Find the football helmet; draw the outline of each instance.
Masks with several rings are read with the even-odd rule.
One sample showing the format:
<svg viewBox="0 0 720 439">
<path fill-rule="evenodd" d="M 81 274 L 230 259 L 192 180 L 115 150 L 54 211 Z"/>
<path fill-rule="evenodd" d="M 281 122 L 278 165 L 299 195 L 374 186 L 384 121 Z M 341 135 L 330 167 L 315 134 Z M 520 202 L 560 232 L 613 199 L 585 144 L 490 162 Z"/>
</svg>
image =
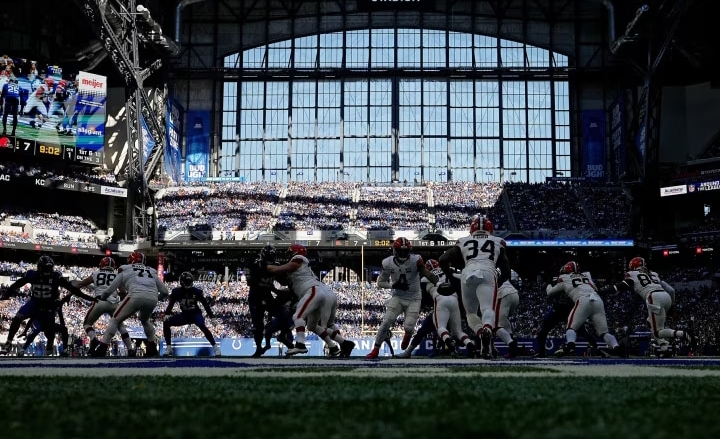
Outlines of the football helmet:
<svg viewBox="0 0 720 439">
<path fill-rule="evenodd" d="M 570 261 L 563 266 L 560 271 L 560 274 L 568 274 L 579 273 L 580 271 L 579 265 L 575 262 L 574 261 Z"/>
<path fill-rule="evenodd" d="M 425 266 L 426 269 L 431 272 L 436 269 L 440 268 L 439 262 L 437 260 L 433 259 L 428 259 L 430 260 L 426 261 Z"/>
<path fill-rule="evenodd" d="M 266 262 L 275 262 L 276 258 L 276 252 L 277 254 L 275 247 L 271 245 L 266 245 L 266 246 L 262 248 L 259 254 L 260 259 L 261 259 Z"/>
<path fill-rule="evenodd" d="M 106 268 L 114 269 L 115 267 L 115 261 L 110 257 L 104 257 L 100 262 L 100 267 L 101 269 Z"/>
<path fill-rule="evenodd" d="M 46 78 L 44 82 L 45 82 L 46 86 L 48 86 L 50 88 L 54 86 L 55 82 L 53 78 Z"/>
<path fill-rule="evenodd" d="M 129 255 L 128 258 L 128 264 L 132 265 L 133 264 L 145 264 L 145 255 L 139 251 L 135 251 Z"/>
<path fill-rule="evenodd" d="M 45 274 L 53 272 L 54 266 L 54 261 L 50 256 L 44 255 L 39 258 L 37 265 L 38 272 Z"/>
<path fill-rule="evenodd" d="M 179 276 L 179 281 L 180 285 L 184 288 L 190 288 L 192 287 L 194 282 L 194 278 L 192 274 L 189 272 L 184 272 Z"/>
<path fill-rule="evenodd" d="M 634 257 L 629 263 L 629 268 L 631 271 L 635 271 L 640 269 L 643 268 L 647 268 L 645 264 L 644 258 L 640 257 Z"/>
<path fill-rule="evenodd" d="M 393 254 L 396 259 L 400 262 L 404 262 L 409 259 L 409 256 L 412 250 L 412 244 L 407 238 L 401 237 L 394 240 L 393 245 Z"/>
<path fill-rule="evenodd" d="M 288 249 L 288 253 L 290 257 L 291 258 L 296 255 L 307 256 L 307 251 L 306 247 L 300 244 L 295 243 L 291 245 Z"/>
<path fill-rule="evenodd" d="M 487 216 L 480 214 L 474 216 L 470 226 L 470 234 L 474 233 L 479 230 L 483 230 L 491 234 L 493 233 L 494 229 L 493 223 L 489 220 Z"/>
</svg>

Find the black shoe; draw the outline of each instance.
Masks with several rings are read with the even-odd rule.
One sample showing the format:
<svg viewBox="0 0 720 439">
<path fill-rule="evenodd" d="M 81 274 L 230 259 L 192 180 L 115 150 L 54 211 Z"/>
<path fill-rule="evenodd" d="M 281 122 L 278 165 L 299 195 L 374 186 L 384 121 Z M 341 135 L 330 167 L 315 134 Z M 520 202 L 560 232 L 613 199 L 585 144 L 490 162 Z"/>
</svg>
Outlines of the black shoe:
<svg viewBox="0 0 720 439">
<path fill-rule="evenodd" d="M 92 355 L 100 344 L 100 340 L 96 338 L 94 338 L 90 341 L 89 348 L 87 354 L 87 356 L 92 356 Z"/>
<path fill-rule="evenodd" d="M 576 354 L 575 343 L 571 342 L 566 344 L 565 348 L 563 349 L 564 355 L 565 356 L 573 356 Z"/>
<path fill-rule="evenodd" d="M 448 339 L 445 343 L 445 347 L 444 354 L 447 355 L 452 355 L 455 353 L 456 349 L 456 344 L 454 340 L 452 339 Z"/>
<path fill-rule="evenodd" d="M 99 342 L 98 346 L 97 347 L 92 354 L 88 355 L 96 358 L 103 358 L 107 356 L 107 353 L 109 345 Z"/>
<path fill-rule="evenodd" d="M 329 358 L 335 358 L 339 356 L 341 352 L 341 348 L 338 346 L 331 346 L 333 347 L 329 348 L 328 355 Z"/>
<path fill-rule="evenodd" d="M 159 356 L 159 352 L 157 348 L 157 344 L 155 343 L 148 343 L 147 346 L 145 357 L 157 357 Z"/>
<path fill-rule="evenodd" d="M 394 350 L 392 346 L 391 341 L 392 334 L 389 330 L 388 333 L 388 334 L 384 341 L 384 343 L 386 343 L 390 352 L 391 356 L 394 356 Z"/>
<path fill-rule="evenodd" d="M 340 346 L 341 351 L 339 357 L 342 358 L 349 358 L 352 351 L 355 347 L 356 345 L 353 341 L 347 340 L 345 340 Z"/>
<path fill-rule="evenodd" d="M 535 358 L 546 358 L 547 356 L 547 355 L 546 351 L 542 351 L 537 353 L 532 357 Z"/>
<path fill-rule="evenodd" d="M 251 355 L 251 358 L 258 358 L 262 357 L 265 351 L 262 347 L 257 347 L 255 352 Z"/>
<path fill-rule="evenodd" d="M 466 346 L 466 351 L 468 359 L 469 358 L 474 358 L 476 354 L 476 347 L 474 343 L 473 342 L 469 342 Z"/>
<path fill-rule="evenodd" d="M 132 349 L 128 350 L 128 357 L 137 357 L 137 350 L 135 349 Z"/>
</svg>

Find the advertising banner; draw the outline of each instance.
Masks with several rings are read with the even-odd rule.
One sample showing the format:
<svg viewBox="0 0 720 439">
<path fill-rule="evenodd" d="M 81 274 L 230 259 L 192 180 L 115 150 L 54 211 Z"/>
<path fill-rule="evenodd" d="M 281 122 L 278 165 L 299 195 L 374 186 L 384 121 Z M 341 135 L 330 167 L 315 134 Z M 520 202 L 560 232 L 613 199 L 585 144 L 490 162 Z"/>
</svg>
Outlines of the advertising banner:
<svg viewBox="0 0 720 439">
<path fill-rule="evenodd" d="M 81 71 L 78 75 L 78 89 L 77 98 L 72 109 L 72 102 L 65 111 L 67 115 L 77 119 L 77 135 L 76 144 L 78 148 L 86 149 L 92 151 L 102 151 L 104 144 L 106 114 L 107 80 L 105 76 L 97 75 Z"/>
<path fill-rule="evenodd" d="M 610 128 L 610 139 L 614 162 L 616 177 L 621 178 L 626 172 L 626 161 L 625 126 L 625 107 L 623 95 L 620 92 L 617 99 L 611 105 L 609 110 Z"/>
<path fill-rule="evenodd" d="M 183 109 L 174 99 L 169 98 L 166 119 L 166 147 L 164 153 L 165 172 L 171 177 L 173 181 L 177 183 L 181 181 L 181 164 L 182 158 L 180 140 L 182 133 Z"/>
<path fill-rule="evenodd" d="M 582 161 L 581 174 L 588 179 L 595 180 L 606 180 L 606 175 L 605 169 L 606 165 L 605 142 L 605 112 L 602 110 L 583 110 L 581 114 L 582 150 Z"/>
<path fill-rule="evenodd" d="M 208 177 L 210 148 L 210 111 L 188 111 L 187 116 L 186 150 L 185 163 L 186 180 L 196 180 Z"/>
</svg>

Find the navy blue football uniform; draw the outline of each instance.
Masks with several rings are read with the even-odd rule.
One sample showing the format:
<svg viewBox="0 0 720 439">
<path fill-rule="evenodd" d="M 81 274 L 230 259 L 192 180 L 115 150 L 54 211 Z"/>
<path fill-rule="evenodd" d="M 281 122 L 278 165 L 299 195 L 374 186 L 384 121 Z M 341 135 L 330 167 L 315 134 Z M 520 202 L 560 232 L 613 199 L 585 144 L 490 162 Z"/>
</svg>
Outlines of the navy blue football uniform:
<svg viewBox="0 0 720 439">
<path fill-rule="evenodd" d="M 195 287 L 186 288 L 179 287 L 172 290 L 168 306 L 166 310 L 166 314 L 170 314 L 175 303 L 179 303 L 181 314 L 174 315 L 167 320 L 168 326 L 181 326 L 189 324 L 194 324 L 198 326 L 205 326 L 205 321 L 200 308 L 200 304 L 202 304 L 208 315 L 212 315 L 210 307 L 203 294 L 202 290 Z"/>
</svg>

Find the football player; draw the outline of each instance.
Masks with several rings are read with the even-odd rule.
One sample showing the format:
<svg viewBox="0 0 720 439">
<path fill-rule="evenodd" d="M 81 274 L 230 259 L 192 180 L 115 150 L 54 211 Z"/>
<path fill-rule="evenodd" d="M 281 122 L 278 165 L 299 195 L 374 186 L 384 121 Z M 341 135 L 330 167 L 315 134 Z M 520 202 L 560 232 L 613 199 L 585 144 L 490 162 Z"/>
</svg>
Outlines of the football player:
<svg viewBox="0 0 720 439">
<path fill-rule="evenodd" d="M 269 265 L 278 265 L 276 260 L 277 254 L 275 247 L 271 245 L 266 245 L 260 252 L 257 259 L 251 264 L 247 277 L 247 282 L 249 287 L 248 300 L 251 319 L 253 326 L 253 335 L 255 342 L 256 350 L 252 357 L 257 358 L 261 357 L 265 352 L 271 348 L 270 343 L 270 338 L 266 337 L 266 344 L 262 347 L 262 341 L 265 333 L 266 325 L 266 313 L 271 314 L 279 314 L 281 305 L 274 297 L 272 293 L 282 294 L 285 292 L 274 286 L 275 278 L 265 269 Z"/>
<path fill-rule="evenodd" d="M 40 128 L 48 119 L 46 103 L 48 102 L 54 88 L 54 80 L 51 78 L 46 78 L 45 81 L 40 83 L 30 96 L 25 107 L 25 115 L 33 115 L 37 116 L 30 122 L 31 128 Z M 36 125 L 38 118 L 40 122 L 40 126 Z"/>
<path fill-rule="evenodd" d="M 47 351 L 52 351 L 55 335 L 55 316 L 57 312 L 57 304 L 61 287 L 68 291 L 71 295 L 75 295 L 89 301 L 93 301 L 97 299 L 86 295 L 73 285 L 58 272 L 54 270 L 54 261 L 48 256 L 41 256 L 38 261 L 36 270 L 28 270 L 25 275 L 9 286 L 2 297 L 7 298 L 18 293 L 19 288 L 27 284 L 31 284 L 30 293 L 30 299 L 20 308 L 11 322 L 6 343 L 6 350 L 9 350 L 13 339 L 19 329 L 21 322 L 27 319 L 33 319 L 38 321 L 42 330 L 48 340 L 47 345 Z"/>
<path fill-rule="evenodd" d="M 7 82 L 2 87 L 0 94 L 0 103 L 4 108 L 2 117 L 3 129 L 2 136 L 6 136 L 7 124 L 7 119 L 10 114 L 13 117 L 12 124 L 12 129 L 11 136 L 15 136 L 15 133 L 18 121 L 18 110 L 20 99 L 20 88 L 18 84 L 18 80 L 14 76 L 9 78 Z"/>
<path fill-rule="evenodd" d="M 495 335 L 508 346 L 508 352 L 505 358 L 513 358 L 518 355 L 519 349 L 517 342 L 512 336 L 513 332 L 512 326 L 509 317 L 514 315 L 519 304 L 519 288 L 520 278 L 518 274 L 515 270 L 511 270 L 510 278 L 500 285 L 497 292 L 497 299 L 495 305 Z M 502 275 L 498 272 L 498 277 Z"/>
<path fill-rule="evenodd" d="M 112 316 L 117 309 L 120 299 L 116 291 L 105 300 L 100 300 L 92 305 L 89 309 L 84 319 L 83 324 L 84 329 L 90 341 L 88 351 L 88 355 L 92 355 L 101 341 L 96 336 L 96 332 L 93 326 L 101 316 L 106 314 Z M 72 281 L 73 285 L 79 288 L 94 286 L 94 293 L 96 297 L 101 297 L 105 291 L 117 276 L 115 269 L 115 261 L 110 257 L 104 257 L 100 262 L 99 269 L 94 271 L 91 275 L 81 281 Z M 123 342 L 131 356 L 134 351 L 132 341 L 125 325 L 122 322 L 118 327 Z"/>
<path fill-rule="evenodd" d="M 578 331 L 588 318 L 592 319 L 596 333 L 602 337 L 615 355 L 624 356 L 616 339 L 608 330 L 604 304 L 597 292 L 597 288 L 592 280 L 589 272 L 581 272 L 576 262 L 570 261 L 562 267 L 556 284 L 547 286 L 546 291 L 549 297 L 563 292 L 575 303 L 567 320 L 565 355 L 573 355 L 575 351 L 575 343 Z"/>
<path fill-rule="evenodd" d="M 194 280 L 193 275 L 189 272 L 183 272 L 179 279 L 180 287 L 173 289 L 170 295 L 169 302 L 165 311 L 163 325 L 163 331 L 166 344 L 165 356 L 172 356 L 173 354 L 171 343 L 171 328 L 177 326 L 182 326 L 191 324 L 195 324 L 202 332 L 213 348 L 214 353 L 217 357 L 221 356 L 221 351 L 212 334 L 205 324 L 205 321 L 198 304 L 202 304 L 209 319 L 215 317 L 202 291 L 198 288 L 194 287 Z M 172 315 L 172 309 L 176 302 L 180 304 L 181 314 Z"/>
<path fill-rule="evenodd" d="M 447 276 L 452 276 L 451 265 L 464 266 L 461 273 L 461 287 L 462 301 L 464 305 L 469 326 L 480 338 L 482 344 L 481 355 L 485 358 L 490 358 L 492 354 L 492 341 L 496 320 L 495 306 L 497 301 L 497 288 L 498 284 L 497 269 L 500 270 L 503 282 L 510 277 L 509 261 L 506 255 L 506 244 L 504 240 L 493 235 L 494 228 L 492 223 L 485 215 L 476 215 L 471 222 L 469 235 L 458 240 L 457 244 L 442 255 L 439 260 L 440 265 Z M 477 315 L 479 309 L 482 319 Z"/>
<path fill-rule="evenodd" d="M 545 358 L 547 355 L 547 348 L 546 343 L 547 337 L 552 330 L 559 325 L 568 321 L 569 316 L 573 309 L 574 303 L 565 295 L 557 295 L 550 298 L 552 304 L 549 310 L 545 314 L 536 335 L 536 344 L 538 349 L 535 358 Z M 581 325 L 576 332 L 578 336 L 586 339 L 590 348 L 594 351 L 600 352 L 604 356 L 603 351 L 598 351 L 596 341 L 587 331 L 585 325 Z M 554 278 L 552 284 L 555 285 L 558 278 Z M 557 350 L 556 354 L 565 353 L 561 350 Z"/>
<path fill-rule="evenodd" d="M 386 303 L 386 312 L 377 333 L 372 351 L 365 357 L 369 359 L 376 359 L 379 355 L 379 349 L 387 338 L 388 333 L 400 314 L 404 314 L 404 334 L 401 344 L 401 349 L 406 350 L 410 343 L 419 314 L 422 300 L 420 285 L 420 277 L 425 276 L 433 285 L 438 283 L 437 276 L 426 268 L 421 256 L 412 253 L 412 245 L 408 239 L 401 237 L 393 241 L 393 255 L 386 258 L 382 261 L 382 270 L 377 280 L 378 287 L 392 289 L 392 296 Z"/>
<path fill-rule="evenodd" d="M 147 347 L 146 356 L 152 357 L 158 355 L 154 324 L 152 320 L 152 313 L 159 299 L 167 297 L 169 293 L 166 286 L 159 278 L 156 270 L 145 265 L 145 255 L 135 250 L 128 258 L 128 264 L 121 266 L 118 275 L 101 295 L 101 300 L 106 300 L 120 288 L 127 293 L 110 320 L 101 342 L 92 356 L 105 357 L 112 338 L 116 332 L 120 324 L 137 312 L 147 338 Z"/>
<path fill-rule="evenodd" d="M 68 328 L 65 324 L 62 308 L 66 300 L 56 302 L 59 323 L 54 323 L 55 332 L 60 334 L 63 347 L 62 351 L 58 355 L 66 358 L 69 354 L 69 348 L 68 344 L 69 336 Z M 40 324 L 37 320 L 29 321 L 20 337 L 26 336 L 26 340 L 21 349 L 17 351 L 17 356 L 23 356 L 37 336 L 42 332 Z M 53 353 L 46 350 L 45 355 L 50 355 Z M 72 296 L 68 295 L 65 299 L 68 299 Z"/>
<path fill-rule="evenodd" d="M 329 286 L 319 281 L 309 266 L 306 248 L 299 244 L 294 244 L 289 247 L 288 251 L 290 258 L 288 262 L 280 266 L 272 265 L 266 265 L 267 272 L 273 275 L 287 275 L 292 286 L 292 290 L 299 299 L 293 318 L 296 334 L 296 342 L 293 348 L 288 350 L 286 355 L 292 355 L 309 352 L 305 345 L 307 328 L 318 335 L 329 347 L 330 356 L 349 357 L 356 344 L 341 337 L 339 329 L 335 323 L 335 317 L 337 306 L 337 297 Z M 340 346 L 335 346 L 336 341 Z"/>
<path fill-rule="evenodd" d="M 669 328 L 665 328 L 665 322 L 669 311 L 674 301 L 675 289 L 661 279 L 657 273 L 648 269 L 642 257 L 635 257 L 629 263 L 629 270 L 625 275 L 624 280 L 610 287 L 616 291 L 621 290 L 632 290 L 636 293 L 645 301 L 649 316 L 647 320 L 654 336 L 660 342 L 667 342 L 680 337 L 688 347 L 691 342 L 691 336 L 688 331 L 676 330 Z"/>
</svg>

